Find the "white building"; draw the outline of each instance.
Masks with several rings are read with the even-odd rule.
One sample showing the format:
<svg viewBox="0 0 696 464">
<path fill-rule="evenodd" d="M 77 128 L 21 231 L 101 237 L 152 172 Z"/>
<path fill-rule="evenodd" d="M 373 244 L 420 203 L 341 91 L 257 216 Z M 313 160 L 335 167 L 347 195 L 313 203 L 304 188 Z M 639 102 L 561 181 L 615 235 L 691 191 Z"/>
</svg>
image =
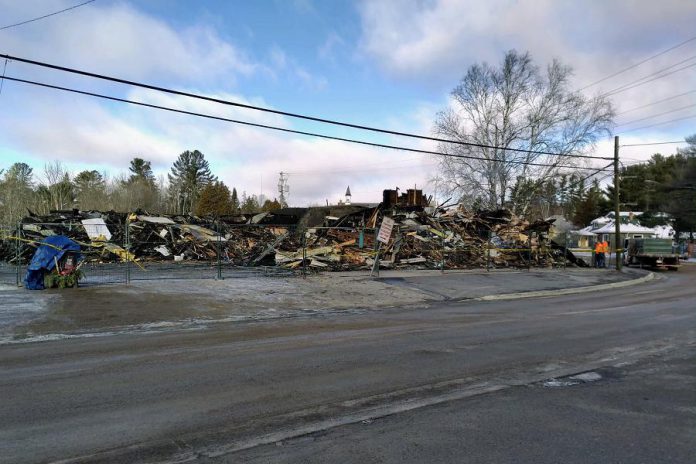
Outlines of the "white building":
<svg viewBox="0 0 696 464">
<path fill-rule="evenodd" d="M 626 224 L 620 224 L 620 243 L 622 244 L 624 239 L 631 238 L 654 238 L 657 234 L 655 229 L 642 226 L 630 223 Z M 613 220 L 599 228 L 590 230 L 590 232 L 596 235 L 599 240 L 607 240 L 609 243 L 612 250 L 616 250 L 615 241 L 615 224 Z"/>
</svg>

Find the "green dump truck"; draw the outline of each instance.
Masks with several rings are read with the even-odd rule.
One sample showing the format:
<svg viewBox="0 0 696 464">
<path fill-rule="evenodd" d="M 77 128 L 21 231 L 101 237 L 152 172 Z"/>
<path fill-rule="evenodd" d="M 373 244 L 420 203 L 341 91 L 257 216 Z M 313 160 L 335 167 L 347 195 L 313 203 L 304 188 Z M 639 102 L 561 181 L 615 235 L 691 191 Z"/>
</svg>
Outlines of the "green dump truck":
<svg viewBox="0 0 696 464">
<path fill-rule="evenodd" d="M 624 259 L 626 265 L 638 265 L 642 267 L 665 268 L 671 270 L 677 270 L 679 266 L 679 254 L 673 250 L 672 239 L 646 238 L 635 238 L 625 240 L 624 247 Z"/>
</svg>

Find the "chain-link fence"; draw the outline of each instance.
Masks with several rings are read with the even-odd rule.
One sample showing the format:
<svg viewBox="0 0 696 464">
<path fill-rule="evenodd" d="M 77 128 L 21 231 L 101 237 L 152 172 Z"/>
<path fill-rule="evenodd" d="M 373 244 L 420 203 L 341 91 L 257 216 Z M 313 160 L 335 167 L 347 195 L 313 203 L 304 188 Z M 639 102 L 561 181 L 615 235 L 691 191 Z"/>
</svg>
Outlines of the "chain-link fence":
<svg viewBox="0 0 696 464">
<path fill-rule="evenodd" d="M 166 223 L 143 231 L 143 222 L 125 221 L 118 223 L 85 224 L 79 221 L 45 222 L 27 222 L 0 228 L 0 283 L 21 285 L 35 251 L 46 237 L 54 235 L 65 235 L 81 246 L 80 269 L 83 275 L 80 285 L 127 283 L 136 280 L 236 278 L 254 276 L 289 276 L 298 272 L 275 265 L 275 254 L 278 249 L 296 250 L 292 241 L 300 243 L 294 227 L 265 226 L 252 224 L 225 224 L 215 221 L 207 227 L 191 224 Z"/>
<path fill-rule="evenodd" d="M 252 224 L 228 224 L 215 220 L 209 227 L 192 224 L 169 224 L 156 227 L 153 234 L 148 232 L 145 240 L 138 230 L 139 225 L 130 223 L 127 228 L 128 232 L 123 249 L 128 253 L 126 261 L 127 280 L 226 278 L 236 278 L 252 276 L 287 276 L 293 274 L 292 270 L 282 268 L 275 265 L 275 255 L 277 250 L 294 249 L 292 243 L 297 242 L 295 227 L 284 227 Z"/>
<path fill-rule="evenodd" d="M 17 246 L 19 242 L 13 239 L 16 227 L 5 225 L 0 225 L 0 283 L 5 284 L 10 284 L 19 285 L 20 281 L 19 276 L 19 260 L 17 254 Z"/>
<path fill-rule="evenodd" d="M 129 215 L 119 221 L 97 221 L 27 222 L 0 228 L 0 283 L 21 285 L 29 262 L 42 240 L 51 235 L 66 235 L 81 246 L 83 258 L 81 266 L 84 276 L 81 285 L 127 283 L 138 280 L 183 279 L 224 279 L 254 276 L 272 276 L 309 275 L 313 273 L 332 271 L 395 269 L 426 269 L 437 270 L 560 267 L 572 264 L 567 233 L 551 240 L 546 236 L 533 232 L 514 242 L 503 240 L 490 231 L 483 237 L 469 237 L 442 230 L 395 226 L 387 243 L 377 242 L 377 228 L 340 226 L 326 227 L 300 227 L 296 225 L 252 224 L 232 224 L 218 220 L 194 224 L 175 222 L 168 218 Z"/>
</svg>

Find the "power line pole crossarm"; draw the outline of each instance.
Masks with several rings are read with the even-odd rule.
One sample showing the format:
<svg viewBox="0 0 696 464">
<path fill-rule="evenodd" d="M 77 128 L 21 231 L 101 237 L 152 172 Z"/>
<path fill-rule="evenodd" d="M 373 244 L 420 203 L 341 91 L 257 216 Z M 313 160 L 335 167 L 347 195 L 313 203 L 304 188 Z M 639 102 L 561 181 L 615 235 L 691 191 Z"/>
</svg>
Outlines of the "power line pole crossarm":
<svg viewBox="0 0 696 464">
<path fill-rule="evenodd" d="M 614 198 L 615 220 L 615 242 L 616 264 L 616 270 L 620 271 L 622 264 L 622 253 L 623 251 L 621 242 L 620 227 L 620 210 L 619 187 L 619 136 L 615 136 L 614 155 Z"/>
</svg>

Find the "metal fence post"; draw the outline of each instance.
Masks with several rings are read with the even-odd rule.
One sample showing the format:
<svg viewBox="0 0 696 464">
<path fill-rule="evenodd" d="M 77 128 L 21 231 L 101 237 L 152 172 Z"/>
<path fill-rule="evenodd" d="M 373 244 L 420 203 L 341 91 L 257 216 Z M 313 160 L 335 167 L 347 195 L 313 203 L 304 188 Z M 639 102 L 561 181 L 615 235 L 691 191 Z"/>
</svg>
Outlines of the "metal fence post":
<svg viewBox="0 0 696 464">
<path fill-rule="evenodd" d="M 489 229 L 487 233 L 486 250 L 486 268 L 487 272 L 490 272 L 490 263 L 491 239 L 492 233 L 490 229 Z"/>
<path fill-rule="evenodd" d="M 444 236 L 441 236 L 440 244 L 441 246 L 441 273 L 443 273 L 444 275 L 445 269 L 445 251 Z"/>
<path fill-rule="evenodd" d="M 303 230 L 302 237 L 302 271 L 303 279 L 306 279 L 307 272 L 306 268 L 307 252 L 306 242 L 307 236 L 307 230 Z"/>
<path fill-rule="evenodd" d="M 16 244 L 16 256 L 15 260 L 16 276 L 16 286 L 19 287 L 21 286 L 21 226 L 21 222 L 18 222 L 17 225 L 16 236 L 15 240 Z"/>
<path fill-rule="evenodd" d="M 527 261 L 528 267 L 528 271 L 531 271 L 532 254 L 531 241 L 531 231 L 528 235 L 528 243 L 527 241 L 528 249 L 528 263 Z"/>
<path fill-rule="evenodd" d="M 376 276 L 379 277 L 379 271 L 380 265 L 379 261 L 380 257 L 379 254 L 379 250 L 380 246 L 379 245 L 378 234 L 379 232 L 377 227 L 375 227 L 374 234 L 374 243 L 375 259 L 372 270 L 370 276 L 376 273 Z"/>
<path fill-rule="evenodd" d="M 566 231 L 564 234 L 564 252 L 563 267 L 565 271 L 567 266 L 568 246 L 568 234 Z"/>
<path fill-rule="evenodd" d="M 130 242 L 130 234 L 129 230 L 130 226 L 130 217 L 127 212 L 125 219 L 125 234 L 124 238 L 125 242 L 124 245 L 126 252 L 126 284 L 129 285 L 131 280 L 130 260 L 131 256 L 130 247 L 131 249 Z"/>
<path fill-rule="evenodd" d="M 216 255 L 217 253 L 217 280 L 222 280 L 222 271 L 221 264 L 222 266 L 221 257 L 221 224 L 219 218 L 216 218 L 217 240 Z"/>
</svg>

